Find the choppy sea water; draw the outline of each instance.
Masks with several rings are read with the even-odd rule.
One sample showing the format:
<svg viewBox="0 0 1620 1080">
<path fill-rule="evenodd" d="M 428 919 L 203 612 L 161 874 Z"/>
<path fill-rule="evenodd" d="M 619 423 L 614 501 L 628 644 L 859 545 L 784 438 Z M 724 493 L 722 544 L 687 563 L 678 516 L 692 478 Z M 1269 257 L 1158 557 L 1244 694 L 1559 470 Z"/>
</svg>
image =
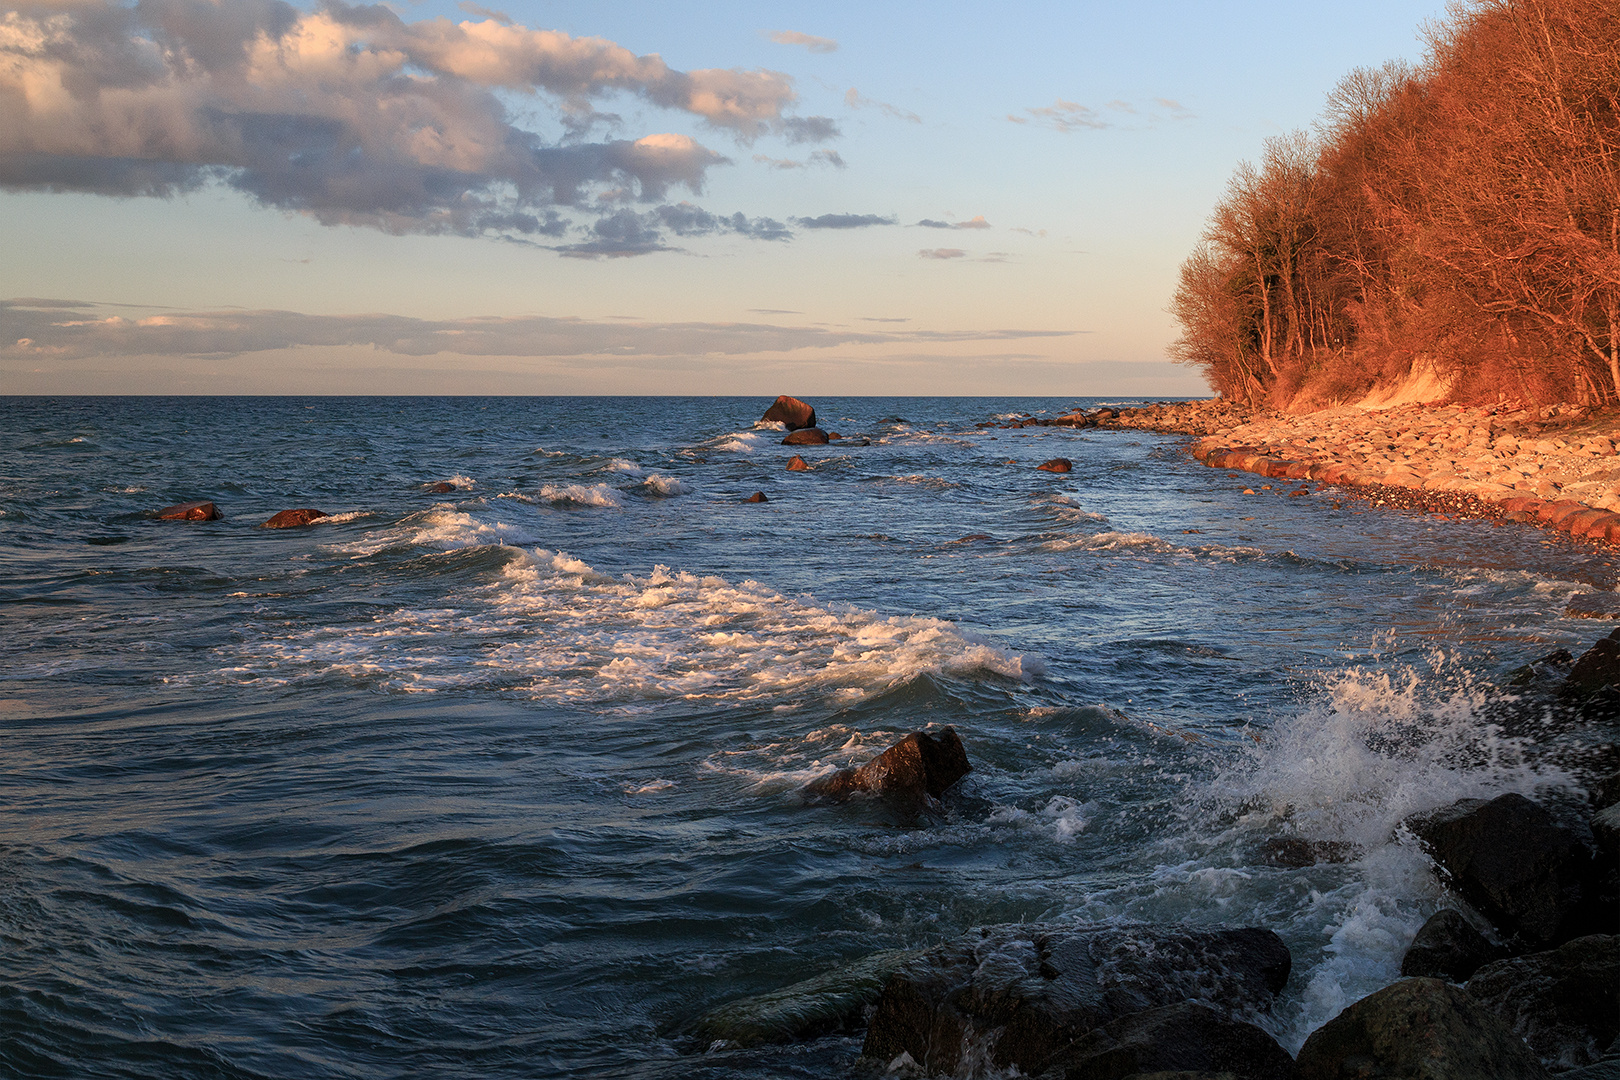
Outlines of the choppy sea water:
<svg viewBox="0 0 1620 1080">
<path fill-rule="evenodd" d="M 850 1074 L 860 1038 L 834 1035 L 801 1046 L 704 1053 L 683 1027 L 714 1004 L 783 986 L 879 949 L 930 945 L 981 923 L 1039 919 L 1270 926 L 1292 947 L 1295 971 L 1271 1024 L 1290 1050 L 1347 1003 L 1392 980 L 1411 935 L 1442 898 L 1424 857 L 1393 834 L 1401 817 L 1466 795 L 1571 791 L 1568 732 L 1543 739 L 1494 727 L 1490 705 L 1510 668 L 1562 646 L 1576 652 L 1610 627 L 1564 616 L 1571 595 L 1614 589 L 1620 563 L 1590 545 L 1524 526 L 1436 519 L 1193 464 L 1182 437 L 1119 430 L 980 430 L 981 420 L 1092 403 L 1070 399 L 815 399 L 823 424 L 871 445 L 800 449 L 815 470 L 791 474 L 780 432 L 756 425 L 765 399 L 68 399 L 0 398 L 0 1074 L 34 1077 L 832 1077 Z M 975 767 L 936 820 L 900 821 L 878 804 L 807 805 L 805 782 L 875 754 L 907 730 L 954 725 Z M 1269 866 L 1259 845 L 1286 835 L 1358 844 L 1358 859 L 1303 868 Z M 148 512 L 199 497 L 219 504 L 222 522 L 160 522 Z M 257 529 L 275 511 L 306 505 L 334 516 L 304 530 Z M 1075 461 L 1067 476 L 1033 470 L 1054 455 Z"/>
</svg>

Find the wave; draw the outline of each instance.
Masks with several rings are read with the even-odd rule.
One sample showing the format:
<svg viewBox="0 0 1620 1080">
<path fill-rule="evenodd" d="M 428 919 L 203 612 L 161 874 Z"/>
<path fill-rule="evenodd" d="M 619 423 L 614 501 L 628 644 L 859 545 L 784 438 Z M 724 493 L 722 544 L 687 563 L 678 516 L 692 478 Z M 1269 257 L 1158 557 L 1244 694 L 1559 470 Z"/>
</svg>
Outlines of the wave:
<svg viewBox="0 0 1620 1080">
<path fill-rule="evenodd" d="M 607 508 L 622 508 L 624 504 L 619 492 L 604 482 L 592 485 L 575 484 L 559 485 L 547 484 L 542 486 L 538 494 L 540 500 L 555 504 Z"/>
<path fill-rule="evenodd" d="M 646 477 L 642 486 L 651 494 L 658 496 L 672 496 L 690 493 L 692 489 L 688 484 L 678 478 L 655 474 Z"/>
<path fill-rule="evenodd" d="M 327 546 L 326 550 L 357 557 L 366 557 L 390 550 L 424 547 L 439 551 L 447 551 L 494 545 L 522 546 L 536 543 L 538 538 L 527 530 L 509 523 L 484 521 L 444 503 L 429 510 L 406 518 L 396 526 L 370 533 L 356 540 Z M 362 511 L 351 515 L 340 515 L 345 521 L 363 515 Z"/>
</svg>

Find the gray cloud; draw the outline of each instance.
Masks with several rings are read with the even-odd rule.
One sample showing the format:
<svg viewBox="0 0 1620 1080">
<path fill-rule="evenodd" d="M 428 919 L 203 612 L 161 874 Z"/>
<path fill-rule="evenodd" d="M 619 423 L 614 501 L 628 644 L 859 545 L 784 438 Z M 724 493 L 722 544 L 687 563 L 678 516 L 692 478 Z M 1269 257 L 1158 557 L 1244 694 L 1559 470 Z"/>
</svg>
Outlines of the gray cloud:
<svg viewBox="0 0 1620 1080">
<path fill-rule="evenodd" d="M 1081 130 L 1098 130 L 1117 126 L 1102 110 L 1059 98 L 1050 106 L 1027 108 L 1020 114 L 1009 114 L 1005 119 L 1018 124 L 1030 124 L 1065 133 Z M 1168 98 L 1155 98 L 1153 103 L 1163 111 L 1147 113 L 1144 123 L 1138 121 L 1133 126 L 1152 126 L 1165 119 L 1176 120 L 1192 119 L 1193 114 L 1178 103 Z M 1127 118 L 1143 116 L 1143 112 L 1130 102 L 1117 99 L 1105 103 L 1103 109 Z"/>
<path fill-rule="evenodd" d="M 919 227 L 939 229 L 962 229 L 973 230 L 988 229 L 992 227 L 981 214 L 967 221 L 951 222 L 934 219 L 922 219 L 915 224 Z"/>
<path fill-rule="evenodd" d="M 116 306 L 63 301 L 16 300 L 0 302 L 0 360 L 33 362 L 119 356 L 227 356 L 304 347 L 364 347 L 404 356 L 455 355 L 522 357 L 653 357 L 726 355 L 818 349 L 857 344 L 891 345 L 1020 340 L 1071 336 L 1078 331 L 1002 329 L 982 331 L 860 330 L 747 323 L 677 323 L 532 317 L 429 320 L 391 315 L 313 315 L 282 311 L 220 311 L 119 314 Z M 645 242 L 632 221 L 602 234 L 604 244 Z"/>
<path fill-rule="evenodd" d="M 897 224 L 897 219 L 893 216 L 883 216 L 871 214 L 840 214 L 830 213 L 811 218 L 799 217 L 791 219 L 793 223 L 807 229 L 848 229 Z"/>
<path fill-rule="evenodd" d="M 840 169 L 846 168 L 846 163 L 837 152 L 829 149 L 821 149 L 810 152 L 806 160 L 778 159 L 762 154 L 754 155 L 753 160 L 779 170 L 788 170 L 801 169 L 816 165 L 824 165 Z"/>
<path fill-rule="evenodd" d="M 771 218 L 749 218 L 740 213 L 725 216 L 714 214 L 689 202 L 658 206 L 643 214 L 624 207 L 601 218 L 592 226 L 588 238 L 582 242 L 557 247 L 566 256 L 592 258 L 632 256 L 676 249 L 665 243 L 665 230 L 684 238 L 728 233 L 761 240 L 790 240 L 793 234 L 785 225 Z"/>
<path fill-rule="evenodd" d="M 767 34 L 770 40 L 778 44 L 799 45 L 814 53 L 829 53 L 837 51 L 839 46 L 836 40 L 794 31 L 775 31 Z"/>
<path fill-rule="evenodd" d="M 730 160 L 685 135 L 661 133 L 634 139 L 582 142 L 582 133 L 607 116 L 592 103 L 618 93 L 686 114 L 745 141 L 773 132 L 791 142 L 821 142 L 839 134 L 830 118 L 785 115 L 797 98 L 789 77 L 773 71 L 725 69 L 674 71 L 656 55 L 638 56 L 611 42 L 519 26 L 502 13 L 463 3 L 480 21 L 404 20 L 388 7 L 331 1 L 312 13 L 278 0 L 142 0 L 130 7 L 110 0 L 27 0 L 0 19 L 0 188 L 165 197 L 219 181 L 270 207 L 309 215 L 326 224 L 358 225 L 398 233 L 557 235 L 566 224 L 553 208 L 584 208 L 595 203 L 661 202 L 677 187 L 701 194 L 707 170 Z M 572 136 L 557 145 L 513 124 L 496 91 L 546 95 Z M 615 230 L 625 221 L 609 206 L 604 228 Z"/>
</svg>

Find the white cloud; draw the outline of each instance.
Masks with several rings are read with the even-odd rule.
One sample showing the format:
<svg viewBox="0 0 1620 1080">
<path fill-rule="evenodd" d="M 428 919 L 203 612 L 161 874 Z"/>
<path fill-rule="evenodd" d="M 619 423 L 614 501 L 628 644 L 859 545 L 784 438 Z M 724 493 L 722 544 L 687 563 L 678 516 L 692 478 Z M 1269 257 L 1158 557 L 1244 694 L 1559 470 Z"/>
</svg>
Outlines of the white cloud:
<svg viewBox="0 0 1620 1080">
<path fill-rule="evenodd" d="M 829 53 L 837 51 L 839 43 L 835 40 L 795 31 L 774 31 L 767 34 L 771 41 L 780 44 L 804 46 L 811 53 Z"/>
<path fill-rule="evenodd" d="M 923 119 L 917 114 L 887 103 L 864 97 L 854 87 L 850 87 L 845 94 L 845 105 L 852 109 L 874 108 L 887 115 L 907 122 L 921 124 Z"/>
</svg>

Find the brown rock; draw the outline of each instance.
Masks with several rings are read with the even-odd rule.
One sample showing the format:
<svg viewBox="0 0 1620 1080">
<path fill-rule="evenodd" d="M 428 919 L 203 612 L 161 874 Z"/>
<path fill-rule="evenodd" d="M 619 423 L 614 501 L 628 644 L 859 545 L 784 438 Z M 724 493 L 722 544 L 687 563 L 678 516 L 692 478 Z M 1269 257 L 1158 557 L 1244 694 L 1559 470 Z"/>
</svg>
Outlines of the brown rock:
<svg viewBox="0 0 1620 1080">
<path fill-rule="evenodd" d="M 1413 978 L 1398 982 L 1354 1003 L 1308 1037 L 1296 1060 L 1301 1080 L 1345 1080 L 1349 1078 L 1425 1080 L 1547 1080 L 1548 1075 L 1532 1051 L 1489 1010 L 1459 988 L 1435 978 Z"/>
<path fill-rule="evenodd" d="M 860 791 L 877 795 L 903 811 L 914 812 L 928 806 L 972 769 L 954 728 L 946 727 L 936 737 L 917 731 L 907 735 L 874 759 L 857 768 L 843 770 L 808 784 L 805 793 L 814 798 L 844 799 Z"/>
<path fill-rule="evenodd" d="M 1544 523 L 1555 525 L 1572 515 L 1587 509 L 1584 504 L 1571 500 L 1560 500 L 1549 502 L 1543 502 L 1537 511 L 1538 520 Z"/>
<path fill-rule="evenodd" d="M 1053 458 L 1035 467 L 1039 470 L 1057 473 L 1069 473 L 1072 468 L 1072 462 L 1065 458 Z"/>
<path fill-rule="evenodd" d="M 426 486 L 426 491 L 430 493 L 441 494 L 451 493 L 458 490 L 456 485 L 443 481 Z"/>
<path fill-rule="evenodd" d="M 305 526 L 330 515 L 322 511 L 310 508 L 300 508 L 281 511 L 262 524 L 261 528 L 289 528 Z"/>
<path fill-rule="evenodd" d="M 1573 690 L 1583 693 L 1594 692 L 1606 685 L 1620 685 L 1620 630 L 1616 630 L 1607 637 L 1600 639 L 1589 649 L 1574 661 L 1568 676 L 1568 684 Z"/>
<path fill-rule="evenodd" d="M 807 427 L 791 431 L 781 442 L 785 445 L 824 445 L 828 443 L 830 438 L 826 432 L 816 427 Z"/>
<path fill-rule="evenodd" d="M 827 432 L 827 438 L 830 440 L 839 440 L 843 438 L 841 434 L 835 431 Z"/>
<path fill-rule="evenodd" d="M 1282 478 L 1293 479 L 1309 479 L 1310 465 L 1304 462 L 1294 461 L 1288 463 L 1286 468 L 1282 474 Z"/>
<path fill-rule="evenodd" d="M 743 500 L 748 503 L 764 503 L 769 501 L 763 492 L 757 491 Z M 794 460 L 802 460 L 797 458 Z"/>
<path fill-rule="evenodd" d="M 219 519 L 220 515 L 215 505 L 209 500 L 172 505 L 156 512 L 159 520 L 180 520 L 203 521 Z"/>
<path fill-rule="evenodd" d="M 801 457 L 795 454 L 788 462 L 786 466 L 787 470 L 792 471 L 811 471 L 811 466 Z"/>
<path fill-rule="evenodd" d="M 766 411 L 762 419 L 765 422 L 781 422 L 790 430 L 814 427 L 816 423 L 815 409 L 804 401 L 784 395 L 779 397 Z"/>
<path fill-rule="evenodd" d="M 1606 520 L 1610 515 L 1605 511 L 1593 509 L 1585 509 L 1566 516 L 1557 522 L 1558 527 L 1574 536 L 1587 537 L 1589 528 L 1598 524 L 1600 536 L 1605 530 Z"/>
</svg>

